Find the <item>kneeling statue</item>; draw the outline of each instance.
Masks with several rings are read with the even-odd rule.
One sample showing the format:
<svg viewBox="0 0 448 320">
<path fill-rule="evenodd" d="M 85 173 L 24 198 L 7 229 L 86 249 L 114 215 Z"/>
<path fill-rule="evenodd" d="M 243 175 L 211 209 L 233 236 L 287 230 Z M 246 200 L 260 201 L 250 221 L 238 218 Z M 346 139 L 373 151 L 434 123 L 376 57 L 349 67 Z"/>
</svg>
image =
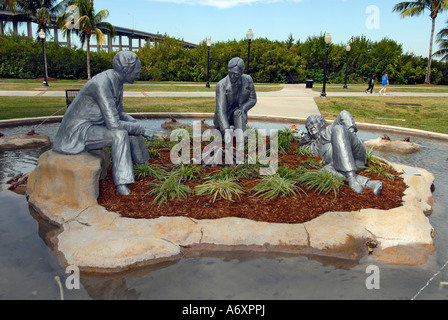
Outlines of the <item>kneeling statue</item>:
<svg viewBox="0 0 448 320">
<path fill-rule="evenodd" d="M 141 165 L 150 159 L 144 139 L 152 140 L 154 135 L 152 131 L 143 127 L 132 117 L 123 111 L 123 86 L 125 82 L 132 83 L 138 78 L 141 68 L 141 62 L 135 53 L 127 51 L 116 53 L 113 62 L 113 68 L 97 75 L 86 83 L 67 110 L 54 140 L 53 151 L 65 154 L 78 154 L 82 152 L 102 149 L 107 147 L 111 148 L 113 176 L 114 182 L 117 188 L 117 193 L 123 195 L 130 195 L 129 185 L 134 183 L 133 161 Z"/>
<path fill-rule="evenodd" d="M 231 59 L 228 65 L 228 75 L 217 84 L 216 89 L 216 108 L 214 118 L 214 125 L 216 129 L 221 131 L 222 135 L 233 126 L 235 130 L 240 128 L 244 134 L 246 131 L 248 117 L 247 113 L 257 104 L 257 98 L 253 80 L 250 75 L 243 74 L 245 66 L 244 61 L 238 57 Z"/>
<path fill-rule="evenodd" d="M 372 189 L 375 195 L 380 196 L 383 186 L 381 181 L 375 181 L 363 176 L 356 174 L 365 167 L 367 160 L 367 154 L 365 146 L 356 134 L 358 130 L 355 122 L 351 114 L 345 110 L 340 113 L 335 121 L 327 128 L 325 119 L 319 115 L 313 115 L 307 118 L 305 126 L 309 134 L 305 140 L 314 154 L 321 157 L 326 166 L 323 170 L 326 170 L 344 178 L 348 183 L 351 189 L 357 193 L 362 194 L 365 187 Z"/>
</svg>

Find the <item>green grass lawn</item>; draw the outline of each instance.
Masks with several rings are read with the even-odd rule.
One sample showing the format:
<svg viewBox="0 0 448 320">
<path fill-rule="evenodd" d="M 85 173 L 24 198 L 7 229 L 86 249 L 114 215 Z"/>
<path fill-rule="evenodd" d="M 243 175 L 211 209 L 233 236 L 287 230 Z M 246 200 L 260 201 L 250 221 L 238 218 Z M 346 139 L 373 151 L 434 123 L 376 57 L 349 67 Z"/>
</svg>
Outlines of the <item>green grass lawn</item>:
<svg viewBox="0 0 448 320">
<path fill-rule="evenodd" d="M 420 93 L 448 93 L 448 86 L 440 86 L 410 85 L 389 85 L 387 92 L 389 93 L 398 92 L 407 93 L 411 92 Z M 326 92 L 347 92 L 351 93 L 356 92 L 365 92 L 368 86 L 367 84 L 349 84 L 347 89 L 343 89 L 343 84 L 327 84 L 326 87 Z M 313 84 L 313 91 L 318 92 L 322 92 L 323 86 L 322 84 Z M 378 93 L 382 86 L 381 84 L 376 84 L 374 89 L 374 93 Z"/>
<path fill-rule="evenodd" d="M 424 130 L 441 133 L 448 134 L 448 98 L 443 98 L 437 97 L 433 98 L 425 97 L 331 97 L 326 99 L 314 98 L 322 114 L 327 120 L 335 119 L 342 110 L 347 110 L 352 114 L 357 122 L 371 123 L 403 127 Z"/>
<path fill-rule="evenodd" d="M 215 92 L 216 83 L 211 83 L 210 88 L 206 88 L 204 83 L 172 82 L 166 82 L 138 81 L 134 84 L 125 84 L 124 89 L 126 91 L 131 91 L 162 92 Z M 0 80 L 0 90 L 13 91 L 64 91 L 67 89 L 81 89 L 85 82 L 71 80 L 59 80 L 56 82 L 50 82 L 50 86 L 46 88 L 42 87 L 42 82 L 33 80 L 1 79 Z M 266 92 L 279 91 L 283 88 L 278 84 L 257 84 L 255 84 L 257 92 Z"/>
<path fill-rule="evenodd" d="M 65 98 L 61 97 L 1 97 L 0 102 L 0 120 L 20 118 L 43 117 L 47 117 L 53 115 L 61 116 L 65 114 L 66 106 Z M 125 98 L 124 103 L 125 111 L 130 113 L 147 112 L 159 112 L 163 113 L 168 111 L 170 113 L 214 113 L 215 107 L 215 98 L 172 98 L 158 97 L 156 98 Z"/>
</svg>

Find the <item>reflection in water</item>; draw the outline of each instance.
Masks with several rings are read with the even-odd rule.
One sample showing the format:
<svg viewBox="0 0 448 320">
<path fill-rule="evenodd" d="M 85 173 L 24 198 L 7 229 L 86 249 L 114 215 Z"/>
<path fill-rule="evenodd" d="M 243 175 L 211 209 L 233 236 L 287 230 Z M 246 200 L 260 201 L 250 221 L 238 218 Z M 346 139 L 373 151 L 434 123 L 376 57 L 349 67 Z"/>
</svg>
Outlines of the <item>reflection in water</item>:
<svg viewBox="0 0 448 320">
<path fill-rule="evenodd" d="M 307 256 L 298 256 L 282 254 L 245 252 L 210 252 L 204 253 L 190 252 L 180 260 L 142 267 L 123 273 L 104 275 L 81 273 L 81 290 L 64 290 L 64 297 L 69 300 L 84 299 L 181 299 L 285 299 L 411 299 L 448 260 L 448 200 L 446 196 L 448 185 L 447 171 L 448 143 L 411 136 L 412 141 L 423 146 L 422 151 L 412 155 L 376 154 L 388 160 L 427 169 L 436 176 L 434 197 L 436 201 L 430 221 L 437 231 L 435 240 L 436 252 L 425 265 L 413 267 L 384 265 L 368 256 L 358 263 Z M 27 173 L 33 170 L 41 153 L 49 148 L 31 151 L 0 152 L 0 251 L 0 299 L 60 299 L 59 288 L 53 277 L 60 276 L 63 285 L 67 276 L 54 247 L 55 239 L 59 230 L 45 221 L 28 205 L 26 198 L 8 191 L 5 182 L 19 173 Z M 448 280 L 448 270 L 444 270 L 420 295 L 418 299 L 447 299 L 448 288 L 439 286 L 440 282 Z M 366 269 L 372 263 L 381 269 L 381 290 L 367 290 L 365 284 L 367 276 Z M 40 127 L 38 133 L 48 135 L 53 139 L 58 124 L 50 124 Z M 290 124 L 253 123 L 254 128 L 282 129 Z M 360 132 L 360 137 L 365 140 L 383 136 L 383 132 Z M 1 131 L 8 134 L 29 132 L 32 128 L 24 127 Z M 147 121 L 146 126 L 159 130 L 162 121 Z M 402 139 L 406 136 L 388 134 L 393 139 Z"/>
</svg>

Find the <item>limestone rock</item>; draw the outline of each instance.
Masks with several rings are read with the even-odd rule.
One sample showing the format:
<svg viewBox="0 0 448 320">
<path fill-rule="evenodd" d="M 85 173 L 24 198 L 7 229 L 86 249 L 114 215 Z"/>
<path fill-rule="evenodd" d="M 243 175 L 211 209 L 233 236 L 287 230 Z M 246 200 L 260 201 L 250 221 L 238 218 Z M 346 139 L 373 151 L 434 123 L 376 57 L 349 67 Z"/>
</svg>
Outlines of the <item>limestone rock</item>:
<svg viewBox="0 0 448 320">
<path fill-rule="evenodd" d="M 65 155 L 52 151 L 48 151 L 40 156 L 36 169 L 28 176 L 27 192 L 29 203 L 33 205 L 36 204 L 36 209 L 45 212 L 45 216 L 53 223 L 61 225 L 77 216 L 82 211 L 90 206 L 96 205 L 99 194 L 99 179 L 103 171 L 102 166 L 104 159 L 86 152 L 76 155 Z"/>
<path fill-rule="evenodd" d="M 329 212 L 305 224 L 274 224 L 236 218 L 227 218 L 215 220 L 197 220 L 185 217 L 165 217 L 149 220 L 127 219 L 116 213 L 110 212 L 97 204 L 99 178 L 107 163 L 101 157 L 87 153 L 74 156 L 63 155 L 50 151 L 42 155 L 35 170 L 29 175 L 28 190 L 29 202 L 42 216 L 61 227 L 55 241 L 55 251 L 62 255 L 61 261 L 69 265 L 75 265 L 86 271 L 104 272 L 126 270 L 139 265 L 180 258 L 189 250 L 256 250 L 308 254 L 357 261 L 367 254 L 371 254 L 377 260 L 392 264 L 405 264 L 414 265 L 423 264 L 434 251 L 433 230 L 425 213 L 431 208 L 432 202 L 431 186 L 435 176 L 423 169 L 414 169 L 419 175 L 409 174 L 406 166 L 390 163 L 398 172 L 402 172 L 408 188 L 404 197 L 402 207 L 386 211 L 371 209 L 354 212 Z"/>
<path fill-rule="evenodd" d="M 386 140 L 382 138 L 379 138 L 363 142 L 366 147 L 381 151 L 393 152 L 403 154 L 408 154 L 417 152 L 421 150 L 420 146 L 412 142 L 403 141 L 397 140 Z"/>
<path fill-rule="evenodd" d="M 0 137 L 0 151 L 11 151 L 23 149 L 35 149 L 47 146 L 51 144 L 50 138 L 45 135 L 12 135 L 10 136 L 6 136 Z"/>
</svg>

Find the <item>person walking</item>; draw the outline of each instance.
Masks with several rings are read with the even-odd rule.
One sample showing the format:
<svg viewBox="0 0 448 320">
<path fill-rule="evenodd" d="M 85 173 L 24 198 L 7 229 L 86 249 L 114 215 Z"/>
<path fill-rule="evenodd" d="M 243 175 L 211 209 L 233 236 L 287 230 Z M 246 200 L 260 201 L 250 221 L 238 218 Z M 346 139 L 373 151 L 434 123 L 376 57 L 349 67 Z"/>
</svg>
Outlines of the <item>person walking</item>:
<svg viewBox="0 0 448 320">
<path fill-rule="evenodd" d="M 369 87 L 366 89 L 365 93 L 367 94 L 370 89 L 370 93 L 373 94 L 375 79 L 376 74 L 374 73 L 372 73 L 369 79 L 369 85 L 368 83 Z"/>
<path fill-rule="evenodd" d="M 382 80 L 382 86 L 383 86 L 381 90 L 379 92 L 380 95 L 384 95 L 384 96 L 386 95 L 387 87 L 389 84 L 389 77 L 387 72 L 383 75 Z M 381 92 L 385 91 L 384 92 L 384 93 Z"/>
</svg>

